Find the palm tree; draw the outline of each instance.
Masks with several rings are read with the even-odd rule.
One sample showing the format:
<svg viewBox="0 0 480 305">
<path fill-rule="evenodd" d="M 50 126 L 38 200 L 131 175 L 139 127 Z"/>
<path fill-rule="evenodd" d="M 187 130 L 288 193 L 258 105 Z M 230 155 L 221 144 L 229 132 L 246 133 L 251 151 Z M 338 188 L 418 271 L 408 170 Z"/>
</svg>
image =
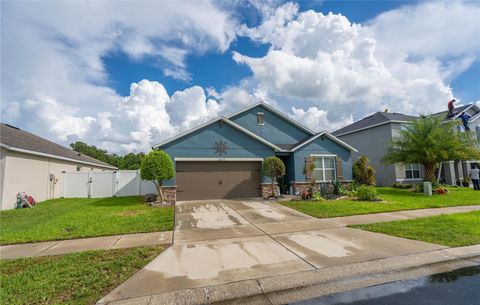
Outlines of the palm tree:
<svg viewBox="0 0 480 305">
<path fill-rule="evenodd" d="M 401 163 L 408 164 L 412 163 L 423 164 L 424 168 L 424 179 L 435 184 L 435 172 L 437 164 L 445 161 L 454 160 L 465 160 L 480 159 L 480 150 L 479 142 L 475 136 L 470 132 L 458 132 L 455 128 L 460 122 L 454 121 L 444 123 L 442 117 L 426 117 L 422 117 L 405 126 L 400 132 L 399 136 L 390 141 L 383 162 L 387 164 Z"/>
</svg>

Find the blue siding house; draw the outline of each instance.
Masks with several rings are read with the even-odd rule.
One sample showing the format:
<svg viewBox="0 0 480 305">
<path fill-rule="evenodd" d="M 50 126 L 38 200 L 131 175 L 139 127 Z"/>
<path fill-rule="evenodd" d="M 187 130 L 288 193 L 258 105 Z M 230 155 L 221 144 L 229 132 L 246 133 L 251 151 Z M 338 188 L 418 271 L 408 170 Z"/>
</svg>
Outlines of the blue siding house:
<svg viewBox="0 0 480 305">
<path fill-rule="evenodd" d="M 227 117 L 220 117 L 177 135 L 154 146 L 154 149 L 163 150 L 171 156 L 175 164 L 176 174 L 175 178 L 165 183 L 165 190 L 170 200 L 191 200 L 206 199 L 264 197 L 271 193 L 271 181 L 262 175 L 261 170 L 262 160 L 270 156 L 277 156 L 285 163 L 286 175 L 278 181 L 276 191 L 285 194 L 299 194 L 314 178 L 318 183 L 334 180 L 347 181 L 352 179 L 352 152 L 357 152 L 354 148 L 326 132 L 315 133 L 267 104 L 260 102 Z"/>
</svg>

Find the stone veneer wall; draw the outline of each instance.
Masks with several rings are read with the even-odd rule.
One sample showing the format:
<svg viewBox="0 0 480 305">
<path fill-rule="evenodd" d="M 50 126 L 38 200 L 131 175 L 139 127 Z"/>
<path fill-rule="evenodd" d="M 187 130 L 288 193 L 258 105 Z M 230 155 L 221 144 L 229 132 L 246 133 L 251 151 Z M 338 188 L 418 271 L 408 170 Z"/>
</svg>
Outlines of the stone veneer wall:
<svg viewBox="0 0 480 305">
<path fill-rule="evenodd" d="M 293 194 L 297 195 L 301 195 L 305 190 L 308 190 L 311 184 L 310 182 L 292 182 L 293 190 Z M 341 181 L 341 184 L 348 188 L 349 184 L 350 186 L 351 181 Z M 322 184 L 327 184 L 331 187 L 333 187 L 333 185 L 331 183 L 327 182 L 323 182 L 321 183 L 317 183 L 317 185 Z M 332 191 L 334 190 L 329 190 Z"/>
<path fill-rule="evenodd" d="M 272 188 L 271 183 L 263 183 L 261 184 L 261 188 L 262 198 L 266 199 L 270 197 L 272 193 Z M 280 196 L 280 189 L 277 183 L 275 183 L 275 192 L 276 196 Z"/>
<path fill-rule="evenodd" d="M 165 202 L 169 203 L 170 204 L 175 204 L 176 200 L 176 187 L 174 186 L 163 186 L 162 189 L 164 197 Z"/>
</svg>

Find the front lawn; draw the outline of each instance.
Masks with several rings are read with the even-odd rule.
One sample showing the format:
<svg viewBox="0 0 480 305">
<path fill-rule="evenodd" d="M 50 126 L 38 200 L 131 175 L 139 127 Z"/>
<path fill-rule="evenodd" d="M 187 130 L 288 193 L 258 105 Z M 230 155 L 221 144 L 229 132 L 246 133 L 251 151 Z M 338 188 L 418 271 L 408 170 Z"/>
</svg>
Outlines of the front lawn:
<svg viewBox="0 0 480 305">
<path fill-rule="evenodd" d="M 386 212 L 394 211 L 454 206 L 469 205 L 480 205 L 480 194 L 469 188 L 450 188 L 450 193 L 443 195 L 436 195 L 429 197 L 422 194 L 400 189 L 380 187 L 377 189 L 384 202 L 366 202 L 350 200 L 318 201 L 320 202 L 310 201 L 296 201 L 280 202 L 284 205 L 315 217 L 324 218 Z"/>
<path fill-rule="evenodd" d="M 419 240 L 431 243 L 454 247 L 473 245 L 480 244 L 480 210 L 468 213 L 445 215 L 414 219 L 373 224 L 359 225 L 355 225 L 351 227 L 405 238 Z"/>
<path fill-rule="evenodd" d="M 164 250 L 161 246 L 84 252 L 66 255 L 10 260 L 0 260 L 0 295 L 1 303 L 13 305 L 19 304 L 66 304 L 75 305 L 94 304 L 102 297 L 124 281 L 152 260 Z"/>
<path fill-rule="evenodd" d="M 154 208 L 143 204 L 139 196 L 134 197 L 100 198 L 74 198 L 49 200 L 39 203 L 35 208 L 4 211 L 0 212 L 0 245 L 8 244 L 79 238 L 121 234 L 173 230 L 174 208 L 170 207 Z"/>
</svg>

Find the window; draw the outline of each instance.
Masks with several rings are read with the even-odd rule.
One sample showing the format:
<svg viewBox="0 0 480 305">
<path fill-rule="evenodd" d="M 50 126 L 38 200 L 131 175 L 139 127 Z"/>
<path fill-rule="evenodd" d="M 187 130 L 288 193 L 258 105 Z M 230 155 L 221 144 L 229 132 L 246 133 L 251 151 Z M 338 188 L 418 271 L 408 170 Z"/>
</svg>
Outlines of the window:
<svg viewBox="0 0 480 305">
<path fill-rule="evenodd" d="M 264 124 L 264 113 L 262 112 L 258 112 L 257 115 L 257 125 L 263 126 Z"/>
<path fill-rule="evenodd" d="M 400 130 L 404 131 L 408 130 L 408 125 L 406 124 L 401 124 Z"/>
<path fill-rule="evenodd" d="M 316 181 L 328 181 L 335 180 L 336 176 L 335 161 L 335 157 L 331 156 L 314 156 L 313 159 L 314 168 L 313 169 L 313 173 L 312 173 L 315 178 Z"/>
<path fill-rule="evenodd" d="M 77 165 L 76 171 L 81 171 L 82 167 Z"/>
<path fill-rule="evenodd" d="M 420 168 L 419 164 L 407 164 L 405 165 L 406 175 L 406 179 L 419 179 L 420 177 Z"/>
<path fill-rule="evenodd" d="M 478 126 L 476 126 L 476 135 L 478 140 L 480 141 L 480 125 Z"/>
</svg>

